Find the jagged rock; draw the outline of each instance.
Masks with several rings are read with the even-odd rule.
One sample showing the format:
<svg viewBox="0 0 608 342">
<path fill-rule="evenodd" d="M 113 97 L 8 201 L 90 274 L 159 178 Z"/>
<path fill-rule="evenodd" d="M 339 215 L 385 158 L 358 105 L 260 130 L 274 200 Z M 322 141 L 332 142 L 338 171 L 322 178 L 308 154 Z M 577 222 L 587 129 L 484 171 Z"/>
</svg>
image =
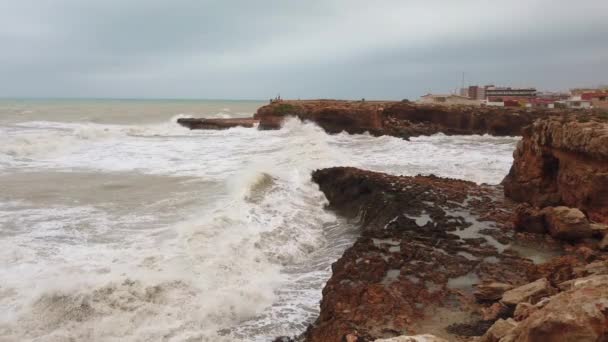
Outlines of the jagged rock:
<svg viewBox="0 0 608 342">
<path fill-rule="evenodd" d="M 503 182 L 505 195 L 519 202 L 526 202 L 538 207 L 563 205 L 582 209 L 592 221 L 608 224 L 608 151 L 608 121 L 599 117 L 591 117 L 589 122 L 580 122 L 570 115 L 562 118 L 552 117 L 539 120 L 523 130 L 523 138 L 514 153 L 514 163 L 509 173 Z"/>
<path fill-rule="evenodd" d="M 487 321 L 494 321 L 499 318 L 507 316 L 511 311 L 509 307 L 499 302 L 497 302 L 492 304 L 492 305 L 488 307 L 484 307 L 479 310 L 482 316 L 482 320 Z"/>
<path fill-rule="evenodd" d="M 586 274 L 593 275 L 608 275 L 608 261 L 606 260 L 598 260 L 596 261 L 595 261 L 585 265 L 583 269 Z"/>
<path fill-rule="evenodd" d="M 597 286 L 603 284 L 608 284 L 608 275 L 590 275 L 592 276 L 583 277 L 575 279 L 570 280 L 559 284 L 558 286 L 560 290 L 565 291 L 585 287 L 590 287 Z"/>
<path fill-rule="evenodd" d="M 528 204 L 521 204 L 516 208 L 515 212 L 515 216 L 514 225 L 516 230 L 525 232 L 541 234 L 545 233 L 546 229 L 544 219 L 544 213 L 540 209 L 533 207 Z"/>
<path fill-rule="evenodd" d="M 608 251 L 608 235 L 605 235 L 600 242 L 598 246 L 600 250 L 604 251 Z"/>
<path fill-rule="evenodd" d="M 453 323 L 446 320 L 437 321 L 436 311 L 461 310 L 461 317 L 470 317 L 472 322 L 477 319 L 481 307 L 468 294 L 473 292 L 473 284 L 490 282 L 524 284 L 536 267 L 527 260 L 513 255 L 503 256 L 495 246 L 496 240 L 508 244 L 512 236 L 508 227 L 510 223 L 511 202 L 502 201 L 499 189 L 464 181 L 430 176 L 395 176 L 352 168 L 336 167 L 313 172 L 313 178 L 330 203 L 330 208 L 346 218 L 356 218 L 361 226 L 361 235 L 332 266 L 332 275 L 324 288 L 319 317 L 306 332 L 307 341 L 340 341 L 348 334 L 356 334 L 367 341 L 397 334 L 403 331 L 418 332 L 421 326 L 434 326 L 434 330 L 421 330 L 432 334 L 445 333 L 456 334 L 458 329 L 447 330 Z M 488 222 L 487 233 L 471 234 L 462 239 L 458 234 L 471 226 L 470 219 L 482 214 Z M 488 329 L 485 324 L 483 329 L 471 328 L 469 336 L 481 336 Z"/>
<path fill-rule="evenodd" d="M 259 121 L 252 118 L 218 118 L 214 119 L 196 118 L 181 118 L 177 120 L 177 123 L 192 130 L 193 129 L 204 129 L 219 130 L 231 128 L 236 127 L 245 127 L 252 128 Z"/>
<path fill-rule="evenodd" d="M 352 134 L 368 132 L 374 135 L 390 135 L 405 138 L 413 136 L 430 135 L 441 132 L 445 134 L 488 134 L 504 136 L 520 135 L 521 129 L 530 124 L 536 119 L 550 115 L 558 115 L 556 111 L 535 110 L 529 111 L 516 108 L 457 106 L 444 106 L 422 105 L 409 102 L 373 101 L 304 100 L 306 101 L 276 101 L 258 109 L 253 118 L 260 120 L 259 129 L 279 129 L 284 118 L 291 116 L 316 123 L 329 133 L 338 133 L 344 131 Z"/>
<path fill-rule="evenodd" d="M 585 214 L 578 209 L 561 206 L 557 207 L 551 207 L 543 209 L 545 216 L 545 221 L 550 235 L 557 239 L 566 240 L 577 240 L 591 237 L 593 233 L 591 230 L 589 222 L 586 217 Z"/>
<path fill-rule="evenodd" d="M 505 291 L 512 290 L 513 286 L 509 284 L 494 282 L 489 283 L 484 283 L 476 285 L 476 289 L 474 293 L 475 298 L 479 301 L 495 301 L 501 299 Z"/>
<path fill-rule="evenodd" d="M 431 335 L 426 334 L 426 335 L 404 336 L 395 337 L 391 338 L 383 339 L 377 339 L 373 342 L 448 342 L 447 340 Z"/>
<path fill-rule="evenodd" d="M 608 285 L 605 281 L 590 282 L 568 291 L 560 293 L 550 298 L 544 307 L 530 314 L 530 316 L 521 322 L 503 338 L 499 342 L 518 342 L 522 341 L 531 342 L 590 342 L 605 341 L 608 332 Z"/>
<path fill-rule="evenodd" d="M 483 336 L 480 340 L 480 342 L 497 342 L 501 340 L 505 336 L 515 328 L 519 324 L 514 320 L 510 318 L 506 320 L 502 319 L 497 320 L 488 330 Z"/>
<path fill-rule="evenodd" d="M 507 305 L 516 305 L 523 302 L 529 302 L 534 304 L 544 297 L 549 296 L 555 293 L 555 289 L 550 284 L 546 278 L 541 278 L 531 283 L 506 291 L 502 297 L 502 302 Z"/>
<path fill-rule="evenodd" d="M 530 314 L 538 309 L 535 305 L 526 302 L 522 302 L 522 303 L 517 304 L 513 316 L 515 320 L 520 321 L 528 317 Z"/>
</svg>

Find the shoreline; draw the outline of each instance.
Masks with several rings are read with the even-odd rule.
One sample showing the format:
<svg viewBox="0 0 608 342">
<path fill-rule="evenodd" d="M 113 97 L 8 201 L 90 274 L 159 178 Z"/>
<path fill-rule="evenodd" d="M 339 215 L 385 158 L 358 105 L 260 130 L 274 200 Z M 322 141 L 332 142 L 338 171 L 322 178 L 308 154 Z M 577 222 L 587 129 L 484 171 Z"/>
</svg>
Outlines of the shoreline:
<svg viewBox="0 0 608 342">
<path fill-rule="evenodd" d="M 583 336 L 584 341 L 594 341 L 608 333 L 606 326 L 608 304 L 608 222 L 608 176 L 608 117 L 596 111 L 574 113 L 562 110 L 534 110 L 506 108 L 452 107 L 413 104 L 408 102 L 319 101 L 278 101 L 260 108 L 251 120 L 258 120 L 258 129 L 280 129 L 284 118 L 291 116 L 314 122 L 331 134 L 345 131 L 351 134 L 369 133 L 376 136 L 389 135 L 404 138 L 438 133 L 461 134 L 521 135 L 523 139 L 516 149 L 512 169 L 501 185 L 491 186 L 432 176 L 398 176 L 346 167 L 324 169 L 313 172 L 312 177 L 329 201 L 328 209 L 345 218 L 358 219 L 362 232 L 355 242 L 332 266 L 332 275 L 324 288 L 319 317 L 296 341 L 402 341 L 413 335 L 432 334 L 437 341 L 562 341 Z M 573 323 L 560 308 L 574 298 L 578 299 L 568 308 L 578 316 Z M 179 123 L 194 130 L 204 123 L 203 118 Z M 276 341 L 289 341 L 293 339 L 282 337 Z M 593 305 L 595 310 L 584 310 Z"/>
</svg>

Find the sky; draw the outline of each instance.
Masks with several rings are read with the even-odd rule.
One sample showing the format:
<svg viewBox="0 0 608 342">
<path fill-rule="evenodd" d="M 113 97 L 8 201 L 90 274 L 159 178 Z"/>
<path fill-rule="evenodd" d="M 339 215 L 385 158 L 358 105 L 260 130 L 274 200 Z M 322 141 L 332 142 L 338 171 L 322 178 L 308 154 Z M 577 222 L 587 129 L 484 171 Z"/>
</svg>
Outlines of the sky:
<svg viewBox="0 0 608 342">
<path fill-rule="evenodd" d="M 492 84 L 510 86 L 534 86 L 541 90 L 566 90 L 570 88 L 608 84 L 608 0 L 519 0 L 499 1 L 475 0 L 170 0 L 0 0 L 0 97 L 189 98 L 229 99 L 268 99 L 280 93 L 283 98 L 414 99 L 427 93 L 448 93 L 459 87 L 464 73 L 466 84 Z"/>
</svg>

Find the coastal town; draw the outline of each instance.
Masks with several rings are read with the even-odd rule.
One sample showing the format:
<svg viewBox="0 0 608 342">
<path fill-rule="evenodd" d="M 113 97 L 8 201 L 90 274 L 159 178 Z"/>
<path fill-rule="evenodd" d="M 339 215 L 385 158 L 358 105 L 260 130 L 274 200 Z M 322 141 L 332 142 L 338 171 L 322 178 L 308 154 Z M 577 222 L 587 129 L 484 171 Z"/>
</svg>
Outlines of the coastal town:
<svg viewBox="0 0 608 342">
<path fill-rule="evenodd" d="M 533 87 L 518 87 L 487 85 L 484 86 L 473 85 L 459 89 L 459 94 L 428 94 L 421 96 L 418 102 L 427 104 L 484 106 L 505 107 L 546 108 L 551 109 L 555 108 L 572 109 L 591 109 L 595 108 L 604 109 L 608 109 L 608 86 L 601 86 L 594 88 L 574 88 L 567 92 L 538 91 Z"/>
</svg>

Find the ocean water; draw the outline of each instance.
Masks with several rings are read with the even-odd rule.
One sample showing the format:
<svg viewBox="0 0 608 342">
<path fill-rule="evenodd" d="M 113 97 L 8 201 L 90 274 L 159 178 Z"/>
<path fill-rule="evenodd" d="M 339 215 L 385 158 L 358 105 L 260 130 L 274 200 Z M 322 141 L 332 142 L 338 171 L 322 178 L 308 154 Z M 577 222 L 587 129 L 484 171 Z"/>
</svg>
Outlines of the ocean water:
<svg viewBox="0 0 608 342">
<path fill-rule="evenodd" d="M 430 136 L 405 141 L 396 138 L 346 134 L 326 135 L 318 126 L 291 118 L 282 130 L 272 131 L 238 128 L 222 131 L 190 131 L 175 124 L 178 117 L 235 117 L 251 115 L 264 102 L 244 101 L 96 100 L 0 100 L 0 341 L 267 341 L 276 336 L 300 334 L 316 317 L 322 288 L 331 274 L 330 266 L 357 237 L 357 227 L 323 209 L 327 201 L 310 178 L 311 170 L 332 166 L 349 165 L 401 175 L 431 174 L 497 184 L 509 170 L 517 138 L 480 136 Z"/>
</svg>

